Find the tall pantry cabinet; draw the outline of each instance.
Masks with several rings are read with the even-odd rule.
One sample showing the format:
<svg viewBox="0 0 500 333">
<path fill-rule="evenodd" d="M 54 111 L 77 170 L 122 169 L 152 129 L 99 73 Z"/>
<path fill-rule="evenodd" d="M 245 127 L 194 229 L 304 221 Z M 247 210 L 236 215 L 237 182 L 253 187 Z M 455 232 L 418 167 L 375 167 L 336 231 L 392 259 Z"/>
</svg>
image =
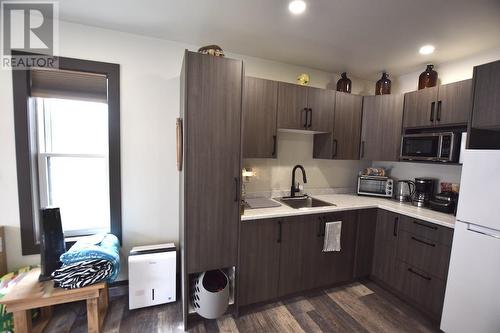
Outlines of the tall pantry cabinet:
<svg viewBox="0 0 500 333">
<path fill-rule="evenodd" d="M 182 268 L 182 287 L 184 322 L 186 330 L 189 307 L 189 284 L 192 277 L 205 271 L 217 269 L 233 270 L 237 263 L 238 243 L 238 230 L 240 221 L 241 173 L 241 142 L 243 67 L 243 61 L 185 51 L 181 76 L 181 104 L 182 136 L 182 169 L 180 175 L 180 241 Z"/>
</svg>

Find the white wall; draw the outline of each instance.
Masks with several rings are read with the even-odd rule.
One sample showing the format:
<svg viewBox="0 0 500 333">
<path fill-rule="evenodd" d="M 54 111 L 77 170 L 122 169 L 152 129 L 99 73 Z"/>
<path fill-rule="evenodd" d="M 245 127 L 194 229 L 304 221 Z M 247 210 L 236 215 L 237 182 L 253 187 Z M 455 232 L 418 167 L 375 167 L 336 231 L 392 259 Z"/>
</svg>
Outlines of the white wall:
<svg viewBox="0 0 500 333">
<path fill-rule="evenodd" d="M 394 177 L 402 179 L 411 179 L 416 177 L 427 176 L 438 178 L 440 181 L 449 182 L 459 182 L 461 173 L 461 166 L 451 166 L 431 164 L 426 164 L 399 162 L 374 162 L 372 166 L 377 166 L 391 168 L 391 172 Z M 441 84 L 446 84 L 458 81 L 472 78 L 473 70 L 474 66 L 498 60 L 500 59 L 500 49 L 495 49 L 480 54 L 444 64 L 436 64 L 435 69 L 438 73 L 438 78 Z M 421 71 L 414 72 L 397 77 L 394 81 L 394 93 L 402 93 L 417 90 L 418 84 L 418 78 L 421 72 L 426 68 L 424 64 Z"/>
<path fill-rule="evenodd" d="M 473 70 L 474 66 L 498 60 L 500 59 L 500 48 L 498 48 L 472 56 L 443 64 L 435 64 L 434 68 L 438 73 L 438 80 L 440 84 L 446 84 L 458 81 L 472 78 Z M 425 70 L 425 64 L 423 64 L 421 70 L 402 75 L 393 80 L 393 89 L 394 93 L 402 93 L 417 90 L 418 86 L 418 78 L 421 72 Z"/>
<path fill-rule="evenodd" d="M 122 259 L 132 246 L 178 240 L 178 176 L 175 160 L 175 119 L 179 113 L 179 77 L 184 49 L 197 50 L 196 46 L 80 25 L 60 22 L 60 56 L 116 63 L 121 65 L 121 143 L 123 240 Z M 21 256 L 17 185 L 11 71 L 0 71 L 0 156 L 0 224 L 6 226 L 6 244 L 9 270 L 23 265 L 39 263 L 39 256 Z M 305 72 L 311 74 L 311 86 L 324 87 L 335 83 L 338 75 L 251 57 L 228 55 L 243 58 L 247 75 L 291 82 L 300 74 Z M 353 91 L 360 92 L 367 90 L 370 83 L 353 78 Z M 127 261 L 123 260 L 121 279 L 126 278 Z M 304 137 L 298 140 L 304 144 L 310 141 Z"/>
<path fill-rule="evenodd" d="M 296 83 L 297 76 L 303 73 L 309 74 L 310 78 L 309 86 L 321 88 L 336 89 L 336 83 L 340 77 L 340 74 L 326 72 L 314 69 L 298 66 L 286 64 L 264 59 L 241 55 L 228 53 L 228 56 L 243 59 L 245 70 L 245 75 L 267 79 L 292 83 Z M 352 77 L 348 76 L 352 81 L 352 93 L 363 95 L 373 95 L 374 91 L 375 83 L 370 81 Z"/>
</svg>

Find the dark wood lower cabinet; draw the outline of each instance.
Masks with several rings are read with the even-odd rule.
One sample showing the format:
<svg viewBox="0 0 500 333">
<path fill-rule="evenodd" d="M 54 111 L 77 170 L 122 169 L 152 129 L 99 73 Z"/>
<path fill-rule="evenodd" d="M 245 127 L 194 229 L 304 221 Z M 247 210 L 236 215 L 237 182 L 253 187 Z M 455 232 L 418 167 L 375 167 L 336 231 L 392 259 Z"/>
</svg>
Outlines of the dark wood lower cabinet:
<svg viewBox="0 0 500 333">
<path fill-rule="evenodd" d="M 424 312 L 437 321 L 440 319 L 443 305 L 446 285 L 445 281 L 435 277 L 420 269 L 400 261 L 398 263 L 398 271 L 397 271 L 400 282 L 400 290 L 402 295 Z"/>
<path fill-rule="evenodd" d="M 391 289 L 404 299 L 417 307 L 437 322 L 441 316 L 443 303 L 453 235 L 452 229 L 391 212 L 379 210 L 375 236 L 375 249 L 372 274 L 375 279 Z"/>
<path fill-rule="evenodd" d="M 319 225 L 319 220 L 317 216 L 304 215 L 291 218 L 286 218 L 282 225 L 282 235 L 280 263 L 279 285 L 278 292 L 279 296 L 291 294 L 302 290 L 306 290 L 314 287 L 314 281 L 315 277 L 312 270 L 318 262 L 319 254 L 316 254 Z"/>
<path fill-rule="evenodd" d="M 357 222 L 358 214 L 356 210 L 336 213 L 307 215 L 273 219 L 267 219 L 243 222 L 241 228 L 240 247 L 239 282 L 239 305 L 241 306 L 273 299 L 277 297 L 348 281 L 353 280 L 354 260 L 356 249 Z M 341 239 L 341 252 L 322 252 L 325 233 L 325 223 L 342 220 Z"/>
<path fill-rule="evenodd" d="M 393 291 L 436 321 L 440 318 L 442 308 L 453 233 L 452 229 L 380 209 L 357 210 L 250 221 L 242 222 L 240 241 L 239 290 L 239 306 L 271 300 L 304 291 L 328 286 L 370 276 L 376 281 Z M 341 252 L 322 252 L 323 247 L 326 222 L 342 221 L 341 238 Z"/>
<path fill-rule="evenodd" d="M 348 211 L 339 213 L 315 215 L 305 215 L 288 220 L 283 223 L 283 238 L 281 246 L 279 289 L 279 295 L 283 296 L 301 291 L 327 286 L 337 283 L 351 281 L 353 277 L 354 255 L 355 251 L 357 215 L 355 211 Z M 323 252 L 326 222 L 342 221 L 341 238 L 341 250 L 337 252 Z"/>
<path fill-rule="evenodd" d="M 398 240 L 398 247 L 397 258 L 402 261 L 404 261 L 413 266 L 423 270 L 441 279 L 446 280 L 451 251 L 451 247 L 436 242 L 418 235 L 409 233 L 405 231 L 401 231 Z"/>
<path fill-rule="evenodd" d="M 310 269 L 315 277 L 313 288 L 317 288 L 343 282 L 351 281 L 353 277 L 354 260 L 356 240 L 357 218 L 356 211 L 346 211 L 341 213 L 327 214 L 318 217 L 322 220 L 321 232 L 317 238 L 317 245 L 314 253 L 315 255 L 314 266 Z M 337 221 L 342 221 L 341 236 L 341 250 L 332 252 L 322 252 L 325 234 L 325 224 L 329 222 L 334 222 Z"/>
<path fill-rule="evenodd" d="M 278 285 L 280 253 L 280 219 L 265 219 L 245 222 L 241 226 L 240 249 L 241 253 L 239 275 L 239 305 L 245 305 L 264 301 L 276 298 L 278 295 Z"/>
<path fill-rule="evenodd" d="M 375 242 L 373 262 L 372 275 L 378 280 L 389 286 L 398 286 L 396 267 L 396 262 L 397 240 L 399 228 L 399 215 L 385 210 L 379 210 L 377 219 L 375 235 Z"/>
<path fill-rule="evenodd" d="M 356 248 L 354 264 L 355 264 L 354 271 L 354 278 L 368 277 L 372 271 L 373 258 L 375 234 L 377 219 L 377 209 L 366 209 L 362 210 L 356 211 L 358 219 L 356 237 Z"/>
</svg>

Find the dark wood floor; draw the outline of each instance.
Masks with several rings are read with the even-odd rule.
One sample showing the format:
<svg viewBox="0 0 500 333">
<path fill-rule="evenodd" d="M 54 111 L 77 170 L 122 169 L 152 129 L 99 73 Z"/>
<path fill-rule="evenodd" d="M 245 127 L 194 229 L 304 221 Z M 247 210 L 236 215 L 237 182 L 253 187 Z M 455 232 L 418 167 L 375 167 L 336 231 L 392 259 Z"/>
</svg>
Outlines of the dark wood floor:
<svg viewBox="0 0 500 333">
<path fill-rule="evenodd" d="M 363 282 L 326 290 L 312 292 L 305 295 L 261 306 L 241 315 L 238 319 L 228 315 L 216 320 L 208 320 L 198 323 L 189 332 L 340 332 L 439 332 L 421 314 L 372 282 Z M 105 321 L 104 332 L 182 332 L 180 302 L 153 307 L 128 311 L 128 297 L 111 298 L 110 307 Z M 57 307 L 52 320 L 47 328 L 46 332 L 87 332 L 85 303 L 74 303 Z"/>
</svg>

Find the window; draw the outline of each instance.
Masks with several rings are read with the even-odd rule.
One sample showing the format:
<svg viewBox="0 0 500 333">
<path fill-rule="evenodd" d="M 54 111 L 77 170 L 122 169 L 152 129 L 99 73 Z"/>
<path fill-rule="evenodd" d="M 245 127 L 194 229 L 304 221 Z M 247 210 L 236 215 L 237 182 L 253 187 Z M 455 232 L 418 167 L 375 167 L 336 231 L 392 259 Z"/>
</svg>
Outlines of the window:
<svg viewBox="0 0 500 333">
<path fill-rule="evenodd" d="M 60 207 L 63 230 L 66 237 L 85 235 L 103 231 L 113 233 L 121 240 L 120 128 L 119 99 L 119 65 L 60 57 L 58 70 L 44 70 L 36 68 L 12 71 L 13 79 L 17 166 L 22 249 L 23 255 L 39 253 L 39 209 L 46 207 Z"/>
<path fill-rule="evenodd" d="M 109 178 L 108 173 L 108 114 L 107 103 L 67 99 L 43 98 L 35 98 L 37 128 L 38 166 L 38 182 L 40 203 L 40 207 L 59 207 L 61 211 L 61 217 L 64 234 L 68 236 L 76 236 L 101 232 L 110 232 Z"/>
</svg>

